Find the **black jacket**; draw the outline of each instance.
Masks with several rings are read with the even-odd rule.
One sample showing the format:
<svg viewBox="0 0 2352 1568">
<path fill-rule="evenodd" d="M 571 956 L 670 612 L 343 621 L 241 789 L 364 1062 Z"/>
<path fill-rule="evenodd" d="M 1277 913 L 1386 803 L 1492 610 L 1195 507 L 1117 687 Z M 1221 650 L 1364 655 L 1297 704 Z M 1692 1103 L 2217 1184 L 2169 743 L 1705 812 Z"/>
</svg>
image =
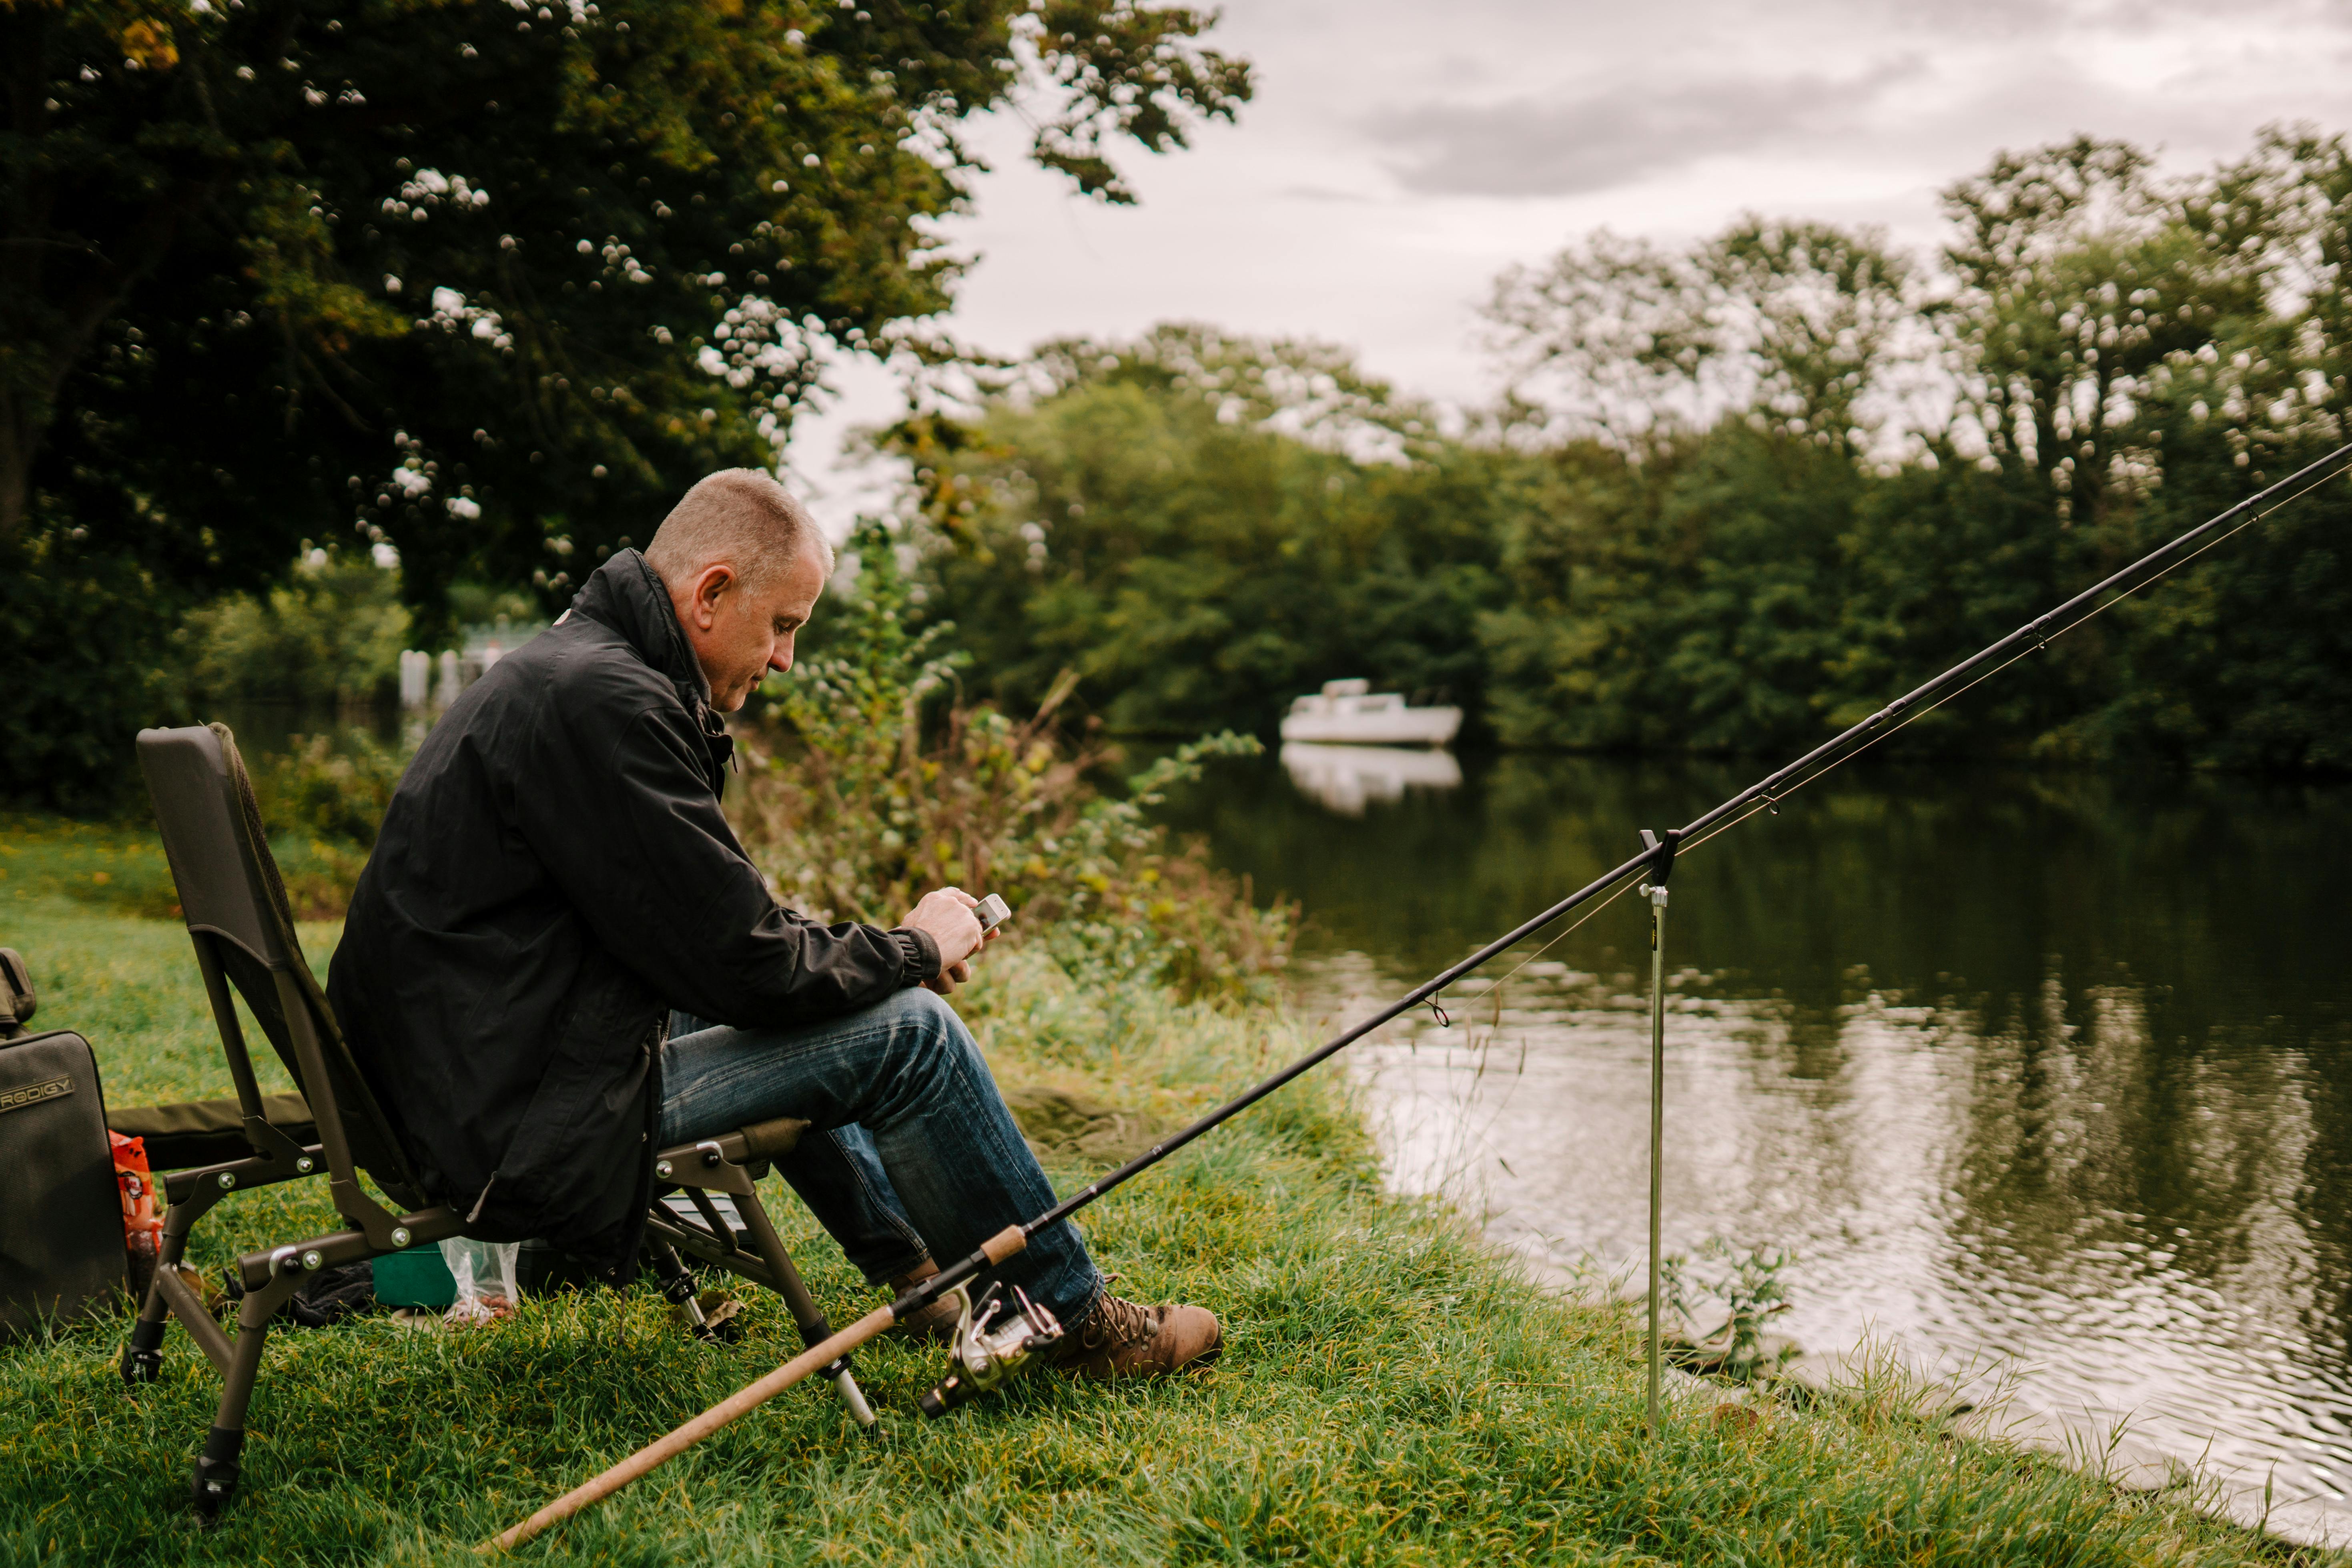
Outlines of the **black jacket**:
<svg viewBox="0 0 2352 1568">
<path fill-rule="evenodd" d="M 488 1239 L 544 1237 L 619 1269 L 632 1258 L 646 1200 L 660 1097 L 659 1048 L 670 1008 L 746 1027 L 818 1019 L 866 1006 L 938 973 L 938 948 L 925 933 L 854 924 L 822 927 L 776 904 L 719 809 L 732 743 L 706 701 L 707 689 L 661 584 L 635 550 L 616 554 L 591 577 L 564 621 L 496 664 L 436 724 L 395 791 L 332 962 L 329 994 L 341 1025 L 432 1195 L 471 1215 L 468 1230 Z"/>
</svg>

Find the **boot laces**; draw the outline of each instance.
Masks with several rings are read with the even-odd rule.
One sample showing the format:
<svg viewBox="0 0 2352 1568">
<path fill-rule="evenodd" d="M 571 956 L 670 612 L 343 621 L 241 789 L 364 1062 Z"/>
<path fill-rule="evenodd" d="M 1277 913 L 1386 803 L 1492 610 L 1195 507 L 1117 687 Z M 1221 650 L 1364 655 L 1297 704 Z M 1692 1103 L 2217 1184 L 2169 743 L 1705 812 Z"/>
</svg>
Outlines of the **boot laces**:
<svg viewBox="0 0 2352 1568">
<path fill-rule="evenodd" d="M 1146 1342 L 1158 1333 L 1158 1312 L 1111 1294 L 1108 1287 L 1117 1279 L 1116 1275 L 1105 1280 L 1106 1289 L 1087 1321 L 1079 1339 L 1089 1350 L 1106 1344 L 1123 1346 Z"/>
</svg>

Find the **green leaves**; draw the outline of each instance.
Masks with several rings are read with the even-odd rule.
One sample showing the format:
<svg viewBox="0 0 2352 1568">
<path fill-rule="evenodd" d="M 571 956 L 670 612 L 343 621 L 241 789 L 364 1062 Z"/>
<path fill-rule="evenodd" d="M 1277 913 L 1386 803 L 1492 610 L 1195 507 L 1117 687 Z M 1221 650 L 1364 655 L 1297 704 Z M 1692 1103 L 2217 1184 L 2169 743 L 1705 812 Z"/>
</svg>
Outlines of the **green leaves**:
<svg viewBox="0 0 2352 1568">
<path fill-rule="evenodd" d="M 1156 152 L 1181 147 L 1198 116 L 1231 116 L 1250 90 L 1246 67 L 1198 47 L 1206 15 L 1118 0 L 1068 0 L 1045 16 L 1012 0 L 857 10 L 773 0 L 682 6 L 641 0 L 383 0 L 355 9 L 254 0 L 195 9 L 76 0 L 0 9 L 12 117 L 0 153 L 0 548 L 67 521 L 121 549 L 142 528 L 183 571 L 213 586 L 254 583 L 303 536 L 394 542 L 426 625 L 457 577 L 532 578 L 560 598 L 581 574 L 541 546 L 561 533 L 593 558 L 649 531 L 674 493 L 713 467 L 765 464 L 835 353 L 881 344 L 901 323 L 948 310 L 957 268 L 920 226 L 967 200 L 957 123 L 1020 92 L 1042 113 L 1048 161 L 1111 199 L 1125 199 L 1108 153 L 1121 137 Z"/>
<path fill-rule="evenodd" d="M 1174 323 L 1129 342 L 1052 342 L 1010 375 L 1024 395 L 994 401 L 976 422 L 912 421 L 887 439 L 914 467 L 929 602 L 956 616 L 979 689 L 1016 708 L 1038 700 L 1065 668 L 1080 676 L 1079 697 L 1117 731 L 1181 735 L 1231 726 L 1267 731 L 1291 698 L 1327 679 L 1368 673 L 1425 698 L 1475 699 L 1484 668 L 1475 648 L 1475 615 L 1499 598 L 1493 574 L 1505 463 L 1438 440 L 1432 411 L 1398 396 L 1328 344 L 1249 339 Z"/>
<path fill-rule="evenodd" d="M 322 549 L 296 565 L 289 582 L 263 595 L 228 595 L 191 613 L 182 630 L 184 666 L 194 694 L 214 703 L 254 699 L 297 703 L 314 710 L 338 705 L 371 704 L 388 689 L 411 627 L 410 616 L 397 602 L 397 575 L 364 557 L 331 556 Z"/>
<path fill-rule="evenodd" d="M 1247 63 L 1194 46 L 1207 21 L 1200 13 L 1135 5 L 1127 0 L 1051 0 L 1030 12 L 1035 26 L 1021 30 L 1043 59 L 1045 72 L 1065 93 L 1059 111 L 1038 123 L 1031 154 L 1041 164 L 1070 176 L 1085 193 L 1116 204 L 1131 204 L 1136 198 L 1105 154 L 1108 143 L 1124 136 L 1159 153 L 1188 147 L 1191 114 L 1230 121 L 1252 92 Z"/>
<path fill-rule="evenodd" d="M 85 584 L 151 575 L 171 590 L 115 620 L 115 667 L 163 659 L 171 619 L 187 602 L 268 583 L 304 540 L 396 545 L 418 641 L 436 647 L 451 629 L 447 593 L 466 579 L 529 585 L 553 608 L 613 550 L 646 541 L 681 490 L 716 468 L 773 465 L 790 424 L 843 352 L 888 352 L 907 323 L 950 310 L 959 269 L 923 222 L 963 208 L 973 168 L 956 127 L 1018 93 L 1047 130 L 1052 161 L 1107 197 L 1124 198 L 1108 158 L 1121 137 L 1156 152 L 1179 147 L 1200 116 L 1231 117 L 1250 90 L 1246 66 L 1200 47 L 1208 14 L 1118 0 L 1068 0 L 1046 25 L 1021 0 L 843 7 L 785 0 L 374 0 L 339 7 L 301 0 L 70 0 L 0 7 L 0 577 L 78 561 Z M 18 643 L 0 642 L 0 681 L 54 738 L 0 764 L 5 789 L 83 798 L 110 786 L 131 731 L 162 710 L 109 718 Z"/>
<path fill-rule="evenodd" d="M 1147 976 L 1192 997 L 1256 997 L 1287 950 L 1287 912 L 1255 910 L 1231 879 L 1211 870 L 1199 852 L 1170 853 L 1148 813 L 1169 786 L 1198 776 L 1208 757 L 1255 753 L 1256 741 L 1227 732 L 1193 742 L 1132 778 L 1123 798 L 1103 795 L 1093 782 L 1116 755 L 1065 731 L 1062 710 L 1077 680 L 1066 671 L 1026 718 L 952 700 L 967 657 L 947 651 L 950 625 L 910 630 L 910 594 L 889 531 L 869 523 L 852 540 L 857 572 L 821 609 L 822 643 L 781 686 L 772 713 L 782 724 L 760 739 L 730 814 L 785 902 L 819 917 L 895 923 L 928 889 L 947 884 L 1003 895 L 1024 917 L 1007 937 L 1043 944 L 1066 968 L 1110 984 Z"/>
</svg>

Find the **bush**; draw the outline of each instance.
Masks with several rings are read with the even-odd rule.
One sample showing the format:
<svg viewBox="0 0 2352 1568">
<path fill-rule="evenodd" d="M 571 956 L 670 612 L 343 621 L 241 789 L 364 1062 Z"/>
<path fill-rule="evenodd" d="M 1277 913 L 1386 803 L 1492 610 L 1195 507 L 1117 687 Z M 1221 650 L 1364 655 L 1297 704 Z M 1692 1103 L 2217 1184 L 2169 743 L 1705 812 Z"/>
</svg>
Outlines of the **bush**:
<svg viewBox="0 0 2352 1568">
<path fill-rule="evenodd" d="M 184 705 L 171 654 L 173 627 L 187 599 L 170 582 L 127 555 L 90 554 L 62 528 L 0 552 L 0 799 L 80 813 L 120 811 L 137 797 L 132 741 L 140 728 L 184 721 Z"/>
<path fill-rule="evenodd" d="M 295 564 L 287 583 L 261 595 L 232 594 L 189 614 L 184 631 L 191 664 L 191 683 L 199 696 L 258 698 L 318 703 L 373 701 L 397 678 L 398 658 L 410 629 L 409 613 L 399 602 L 399 574 L 366 559 L 315 549 Z"/>
<path fill-rule="evenodd" d="M 293 735 L 286 751 L 261 761 L 255 770 L 256 795 L 297 918 L 339 919 L 347 906 L 411 752 L 384 745 L 362 731 L 346 730 L 339 735 Z"/>
<path fill-rule="evenodd" d="M 1066 674 L 1027 720 L 1017 721 L 992 706 L 964 706 L 950 700 L 961 658 L 944 649 L 949 626 L 908 631 L 908 593 L 887 532 L 871 524 L 858 534 L 855 593 L 828 606 L 826 652 L 807 660 L 772 703 L 770 721 L 749 735 L 749 764 L 732 812 L 739 832 L 785 901 L 816 917 L 895 923 L 926 889 L 949 882 L 1002 894 L 1024 914 L 1006 935 L 1041 942 L 1066 969 L 1114 980 L 1143 975 L 1171 984 L 1188 997 L 1243 998 L 1259 994 L 1287 954 L 1289 912 L 1254 910 L 1245 887 L 1211 869 L 1199 848 L 1171 850 L 1146 814 L 1170 784 L 1198 774 L 1202 758 L 1255 752 L 1255 740 L 1228 733 L 1196 742 L 1132 779 L 1126 799 L 1103 797 L 1090 777 L 1115 756 L 1097 742 L 1071 741 L 1054 721 L 1075 680 Z"/>
<path fill-rule="evenodd" d="M 373 846 L 409 752 L 383 744 L 362 731 L 348 730 L 338 735 L 293 735 L 287 751 L 268 760 L 255 782 L 266 821 L 274 832 L 289 832 L 333 840 L 364 849 Z"/>
</svg>

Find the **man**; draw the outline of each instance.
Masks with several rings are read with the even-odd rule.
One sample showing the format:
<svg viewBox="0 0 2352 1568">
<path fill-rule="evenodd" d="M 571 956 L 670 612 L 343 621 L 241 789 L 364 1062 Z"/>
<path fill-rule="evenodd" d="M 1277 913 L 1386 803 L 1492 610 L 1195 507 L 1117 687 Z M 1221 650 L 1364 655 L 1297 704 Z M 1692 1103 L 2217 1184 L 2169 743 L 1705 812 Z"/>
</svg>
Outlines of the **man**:
<svg viewBox="0 0 2352 1568">
<path fill-rule="evenodd" d="M 400 783 L 355 893 L 329 985 L 338 1017 L 432 1194 L 466 1214 L 469 1233 L 490 1240 L 545 1237 L 624 1277 L 635 1261 L 656 1150 L 785 1114 L 814 1124 L 780 1170 L 869 1280 L 901 1289 L 1053 1200 L 971 1038 L 946 1002 L 984 942 L 970 896 L 953 888 L 929 892 L 898 928 L 817 923 L 776 904 L 719 808 L 733 744 L 720 723 L 771 671 L 783 672 L 832 569 L 832 551 L 801 507 L 768 475 L 736 469 L 709 476 L 690 489 L 643 552 L 624 549 L 596 571 L 556 626 L 495 666 L 437 722 Z M 1066 1222 L 1039 1235 L 991 1276 L 1024 1289 L 1071 1329 L 1059 1363 L 1087 1375 L 1160 1373 L 1207 1360 L 1220 1345 L 1217 1320 L 1197 1306 L 1141 1307 L 1113 1297 Z"/>
</svg>

